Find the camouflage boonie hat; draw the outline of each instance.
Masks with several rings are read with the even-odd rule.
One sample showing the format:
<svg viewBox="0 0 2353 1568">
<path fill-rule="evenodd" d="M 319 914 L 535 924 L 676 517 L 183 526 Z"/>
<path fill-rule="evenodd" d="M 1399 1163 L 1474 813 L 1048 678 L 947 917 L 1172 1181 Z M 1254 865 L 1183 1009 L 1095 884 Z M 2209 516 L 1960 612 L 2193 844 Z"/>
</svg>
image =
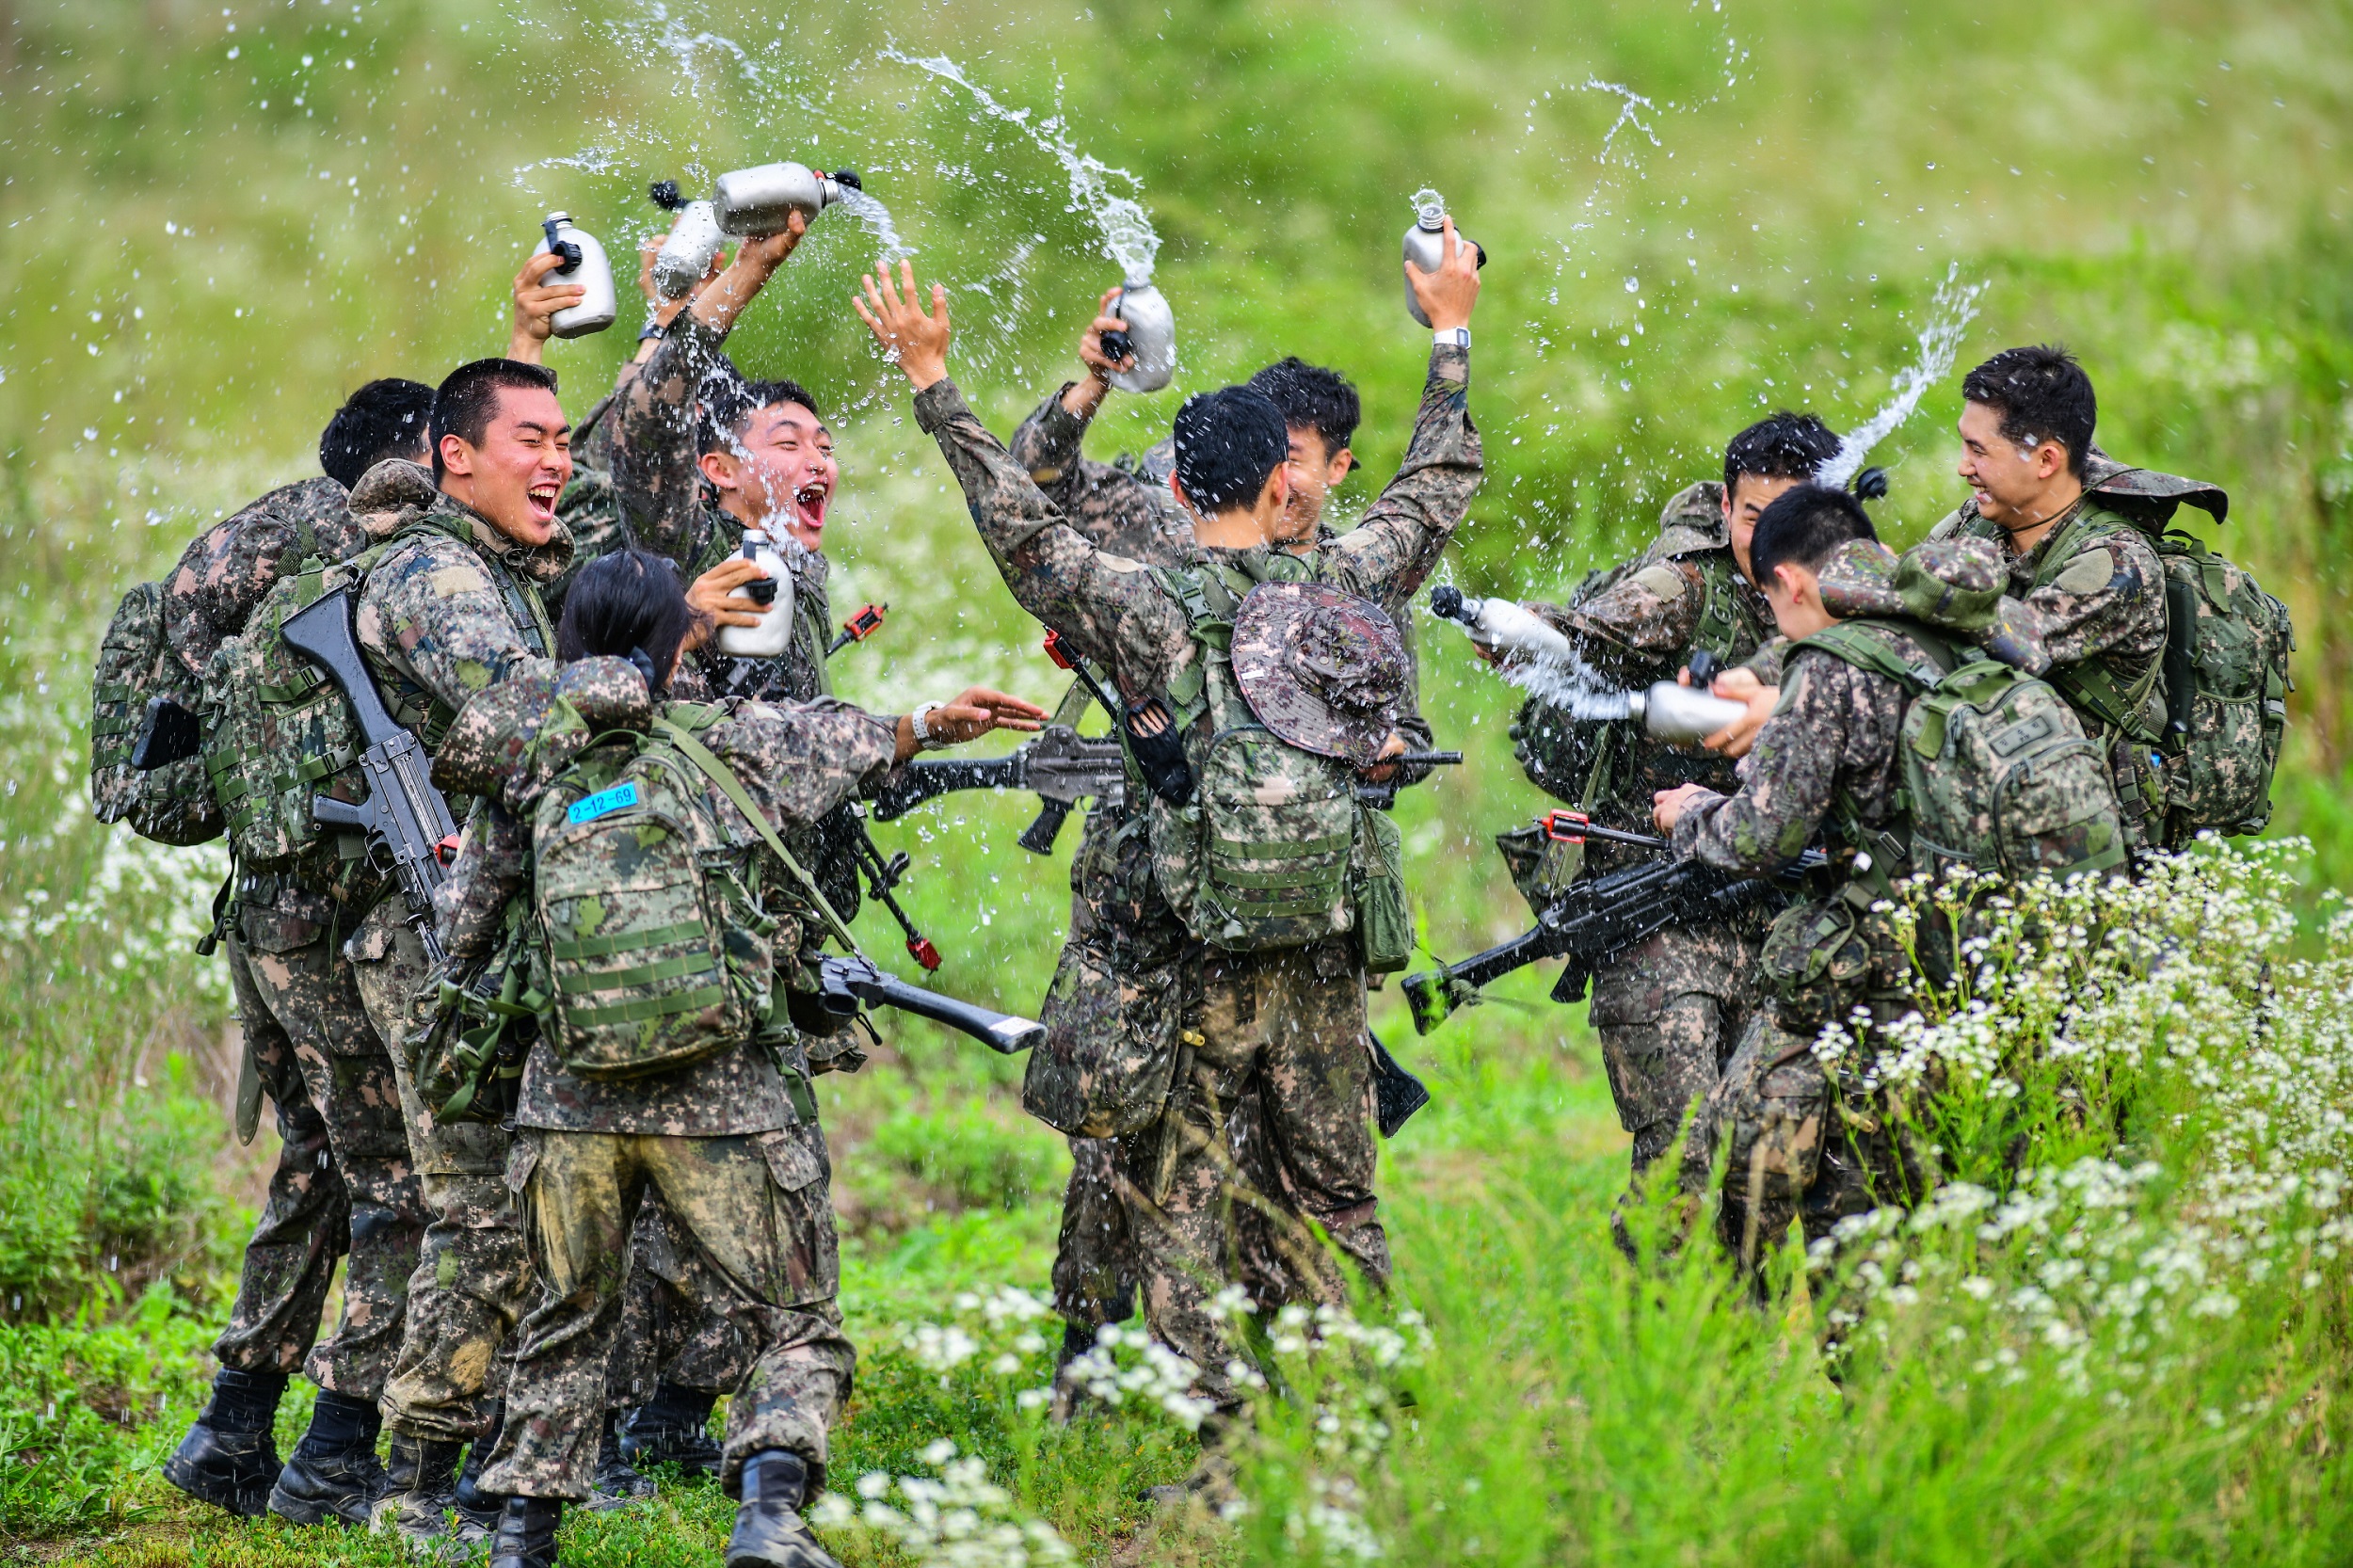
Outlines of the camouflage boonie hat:
<svg viewBox="0 0 2353 1568">
<path fill-rule="evenodd" d="M 2030 605 L 2006 595 L 2008 569 L 1991 542 L 1976 538 L 1951 537 L 1927 541 L 1899 557 L 1878 541 L 1851 540 L 1836 548 L 1817 574 L 1824 608 L 1837 618 L 1895 617 L 1913 620 L 1980 648 L 1992 658 L 2031 675 L 2041 675 L 2051 664 L 2038 613 Z"/>
<path fill-rule="evenodd" d="M 2120 463 L 2094 444 L 2087 453 L 2083 481 L 2086 490 L 2106 499 L 2140 503 L 2162 520 L 2169 520 L 2183 501 L 2210 514 L 2217 524 L 2225 521 L 2230 502 L 2226 491 L 2212 484 Z"/>
<path fill-rule="evenodd" d="M 1261 583 L 1248 594 L 1235 618 L 1230 651 L 1236 680 L 1253 713 L 1279 738 L 1304 750 L 1362 766 L 1370 764 L 1392 732 L 1406 686 L 1405 656 L 1399 632 L 1379 606 L 1319 583 Z"/>
</svg>

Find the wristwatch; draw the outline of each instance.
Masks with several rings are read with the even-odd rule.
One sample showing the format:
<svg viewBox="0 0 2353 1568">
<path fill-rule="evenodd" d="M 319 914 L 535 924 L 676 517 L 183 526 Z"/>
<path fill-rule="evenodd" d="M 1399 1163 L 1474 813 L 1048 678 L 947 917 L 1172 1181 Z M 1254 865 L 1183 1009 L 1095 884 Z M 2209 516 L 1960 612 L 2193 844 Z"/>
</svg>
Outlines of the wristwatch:
<svg viewBox="0 0 2353 1568">
<path fill-rule="evenodd" d="M 1470 345 L 1470 329 L 1466 327 L 1459 327 L 1454 328 L 1438 330 L 1433 333 L 1433 345 L 1438 346 L 1454 346 L 1467 349 Z"/>
<path fill-rule="evenodd" d="M 927 723 L 928 714 L 945 704 L 936 701 L 929 701 L 918 705 L 910 714 L 910 727 L 919 749 L 929 750 L 942 748 L 950 743 L 935 739 L 930 732 Z"/>
<path fill-rule="evenodd" d="M 665 324 L 656 321 L 649 321 L 641 331 L 638 341 L 641 343 L 651 340 L 657 341 L 666 339 L 668 328 Z"/>
</svg>

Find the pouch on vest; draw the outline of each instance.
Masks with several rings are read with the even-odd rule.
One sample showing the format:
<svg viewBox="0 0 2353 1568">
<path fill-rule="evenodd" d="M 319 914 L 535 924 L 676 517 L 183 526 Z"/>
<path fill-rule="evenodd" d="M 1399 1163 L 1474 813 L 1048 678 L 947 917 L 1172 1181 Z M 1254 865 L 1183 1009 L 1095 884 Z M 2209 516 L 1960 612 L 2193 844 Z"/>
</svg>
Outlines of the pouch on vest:
<svg viewBox="0 0 2353 1568">
<path fill-rule="evenodd" d="M 1856 899 L 1843 892 L 1829 899 L 1790 905 L 1775 919 L 1768 933 L 1758 962 L 1761 973 L 1774 999 L 1778 1019 L 1784 1028 L 1807 1039 L 1827 1023 L 1843 1021 L 1855 1006 L 1865 1000 L 1873 967 L 1871 946 Z M 1849 891 L 1869 897 L 1850 883 Z"/>
<path fill-rule="evenodd" d="M 146 582 L 132 588 L 120 602 L 102 641 L 92 679 L 89 779 L 95 817 L 104 824 L 125 820 L 140 836 L 170 845 L 194 845 L 221 836 L 224 818 L 207 784 L 201 756 L 191 754 L 147 771 L 131 767 L 133 750 L 152 701 L 161 698 L 193 713 L 200 704 L 200 686 L 170 650 L 163 625 L 163 584 Z"/>
</svg>

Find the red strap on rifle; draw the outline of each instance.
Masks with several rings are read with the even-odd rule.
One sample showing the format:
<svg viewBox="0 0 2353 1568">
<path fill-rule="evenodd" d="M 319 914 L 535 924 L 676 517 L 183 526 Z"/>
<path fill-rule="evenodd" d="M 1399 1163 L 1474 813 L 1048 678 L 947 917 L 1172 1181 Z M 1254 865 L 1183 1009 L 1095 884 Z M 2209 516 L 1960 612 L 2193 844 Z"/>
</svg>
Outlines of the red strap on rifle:
<svg viewBox="0 0 2353 1568">
<path fill-rule="evenodd" d="M 1048 630 L 1043 643 L 1044 650 L 1056 666 L 1064 670 L 1073 669 L 1073 661 L 1065 649 L 1064 640 L 1058 631 Z"/>
<path fill-rule="evenodd" d="M 435 857 L 439 864 L 445 868 L 454 866 L 458 854 L 461 835 L 456 832 L 444 837 L 435 844 Z"/>
</svg>

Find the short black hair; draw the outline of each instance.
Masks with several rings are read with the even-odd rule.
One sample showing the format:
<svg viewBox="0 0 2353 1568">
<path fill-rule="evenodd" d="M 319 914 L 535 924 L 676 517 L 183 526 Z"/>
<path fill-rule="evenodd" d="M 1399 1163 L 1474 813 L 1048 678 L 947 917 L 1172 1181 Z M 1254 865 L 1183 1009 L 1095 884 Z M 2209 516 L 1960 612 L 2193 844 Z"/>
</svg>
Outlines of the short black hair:
<svg viewBox="0 0 2353 1568">
<path fill-rule="evenodd" d="M 456 435 L 472 445 L 481 445 L 495 412 L 500 390 L 542 390 L 554 394 L 558 389 L 557 376 L 547 368 L 500 357 L 467 362 L 449 374 L 435 393 L 429 446 L 436 481 L 443 474 L 440 444 L 446 436 Z"/>
<path fill-rule="evenodd" d="M 737 374 L 708 376 L 701 388 L 698 453 L 731 451 L 753 415 L 761 409 L 780 404 L 798 404 L 822 423 L 824 417 L 812 393 L 796 381 L 787 378 L 749 380 Z"/>
<path fill-rule="evenodd" d="M 1176 413 L 1173 428 L 1176 475 L 1193 505 L 1205 515 L 1257 502 L 1271 476 L 1289 459 L 1288 428 L 1281 409 L 1264 393 L 1245 386 L 1233 386 L 1189 397 Z"/>
<path fill-rule="evenodd" d="M 423 383 L 388 376 L 371 381 L 355 391 L 332 417 L 320 437 L 318 455 L 322 471 L 350 490 L 369 469 L 388 458 L 424 459 L 436 392 Z"/>
<path fill-rule="evenodd" d="M 1770 583 L 1775 568 L 1786 564 L 1817 571 L 1836 547 L 1851 540 L 1878 540 L 1876 530 L 1859 500 L 1845 489 L 1806 483 L 1789 489 L 1768 505 L 1756 520 L 1750 550 L 1753 579 L 1760 584 Z"/>
<path fill-rule="evenodd" d="M 1783 409 L 1739 432 L 1727 446 L 1724 460 L 1724 487 L 1728 496 L 1741 476 L 1810 480 L 1838 453 L 1841 439 L 1817 416 Z"/>
<path fill-rule="evenodd" d="M 642 651 L 653 665 L 658 683 L 665 683 L 680 647 L 699 618 L 688 600 L 677 567 L 666 557 L 634 547 L 603 555 L 582 568 L 568 590 L 557 635 L 557 656 L 566 663 L 595 656 L 628 657 L 632 649 Z"/>
<path fill-rule="evenodd" d="M 2082 476 L 2096 425 L 2096 396 L 2089 377 L 2069 349 L 2056 344 L 2006 348 L 1971 371 L 1963 381 L 1964 399 L 1994 408 L 2001 412 L 2000 432 L 2005 439 L 2029 448 L 2046 440 L 2057 441 L 2067 451 L 2070 471 Z"/>
<path fill-rule="evenodd" d="M 1361 403 L 1357 390 L 1336 371 L 1308 363 L 1292 355 L 1252 375 L 1246 386 L 1266 395 L 1280 409 L 1288 427 L 1313 429 L 1324 441 L 1327 456 L 1350 446 L 1361 420 Z"/>
</svg>

